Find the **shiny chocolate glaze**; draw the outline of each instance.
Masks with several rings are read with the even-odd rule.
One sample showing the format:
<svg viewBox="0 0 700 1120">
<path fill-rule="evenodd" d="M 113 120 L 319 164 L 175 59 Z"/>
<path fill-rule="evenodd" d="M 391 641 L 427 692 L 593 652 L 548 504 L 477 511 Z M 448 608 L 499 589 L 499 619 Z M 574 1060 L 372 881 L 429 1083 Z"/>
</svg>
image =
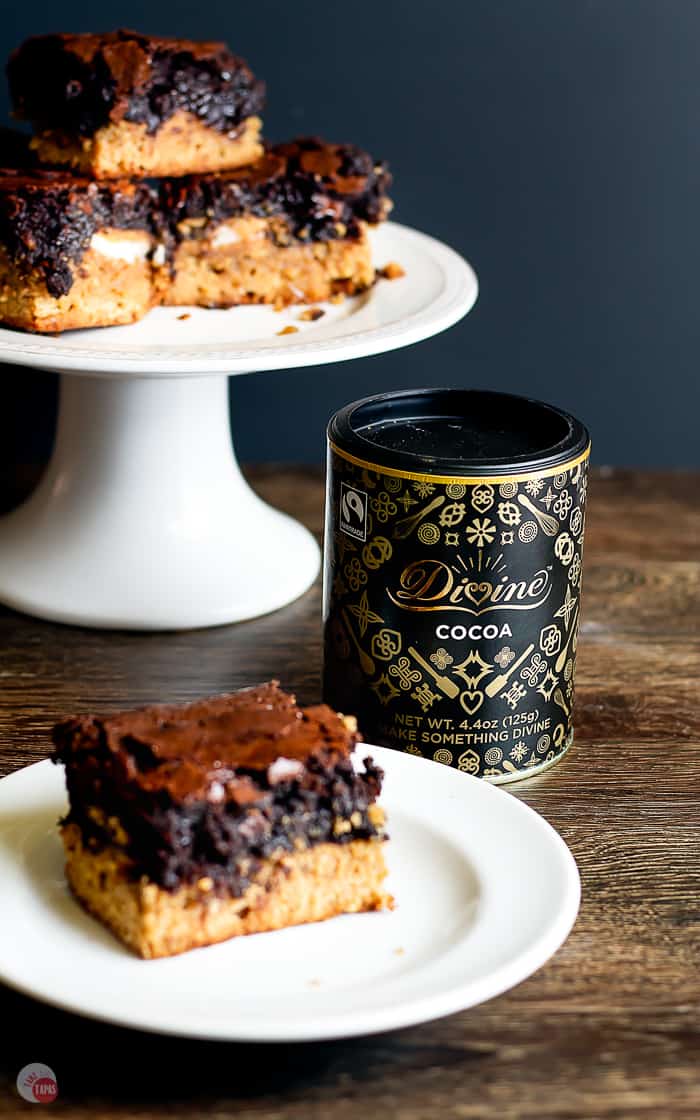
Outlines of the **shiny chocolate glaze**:
<svg viewBox="0 0 700 1120">
<path fill-rule="evenodd" d="M 65 764 L 70 806 L 67 821 L 79 824 L 85 840 L 96 849 L 115 842 L 123 847 L 132 861 L 133 877 L 143 875 L 168 890 L 209 877 L 219 893 L 242 895 L 264 859 L 273 853 L 324 842 L 344 843 L 383 835 L 367 812 L 381 790 L 382 772 L 366 758 L 364 773 L 355 773 L 350 755 L 359 736 L 326 704 L 303 709 L 274 682 L 259 687 L 179 706 L 160 705 L 107 717 L 88 716 L 69 719 L 54 727 L 54 761 Z M 116 821 L 127 836 L 114 831 Z"/>
<path fill-rule="evenodd" d="M 256 79 L 245 62 L 231 53 L 225 43 L 192 41 L 154 37 L 126 30 L 102 34 L 52 34 L 30 38 L 12 53 L 6 69 L 16 118 L 32 121 L 37 130 L 58 130 L 68 135 L 90 136 L 103 126 L 123 120 L 145 124 L 151 134 L 178 111 L 191 112 L 205 124 L 225 133 L 235 132 L 245 119 L 262 111 L 265 93 L 264 84 Z"/>
</svg>

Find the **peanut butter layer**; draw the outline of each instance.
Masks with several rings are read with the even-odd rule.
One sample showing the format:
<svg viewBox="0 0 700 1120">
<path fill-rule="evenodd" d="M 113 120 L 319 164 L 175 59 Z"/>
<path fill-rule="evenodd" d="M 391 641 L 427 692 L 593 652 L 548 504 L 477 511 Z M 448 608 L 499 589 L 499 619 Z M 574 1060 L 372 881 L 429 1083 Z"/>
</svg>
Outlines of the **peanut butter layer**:
<svg viewBox="0 0 700 1120">
<path fill-rule="evenodd" d="M 254 162 L 264 153 L 259 136 L 261 125 L 260 117 L 250 117 L 239 127 L 225 133 L 204 123 L 192 113 L 180 110 L 162 124 L 156 133 L 151 133 L 145 123 L 124 120 L 104 126 L 88 137 L 75 136 L 55 130 L 47 130 L 32 139 L 31 147 L 42 163 L 70 167 L 79 173 L 105 179 L 133 176 L 161 177 L 234 168 Z"/>
<path fill-rule="evenodd" d="M 178 243 L 171 258 L 154 271 L 158 301 L 165 304 L 216 307 L 261 303 L 282 307 L 293 303 L 322 301 L 340 292 L 348 295 L 364 291 L 374 282 L 374 274 L 369 240 L 363 228 L 358 237 L 305 242 L 296 240 L 279 219 L 242 217 L 218 224 L 208 223 L 206 236 L 184 239 Z"/>
<path fill-rule="evenodd" d="M 324 920 L 342 914 L 391 908 L 394 902 L 382 886 L 387 873 L 381 843 L 358 839 L 345 846 L 325 844 L 293 852 L 278 852 L 260 865 L 251 883 L 240 897 L 220 896 L 213 892 L 211 880 L 204 876 L 195 884 L 168 892 L 142 878 L 134 881 L 128 859 L 120 849 L 107 847 L 95 852 L 85 845 L 78 826 L 69 823 L 63 830 L 67 878 L 72 890 L 85 909 L 112 931 L 124 944 L 145 959 L 161 958 L 242 935 Z"/>
<path fill-rule="evenodd" d="M 78 265 L 69 265 L 73 279 L 66 294 L 54 296 L 49 293 L 44 275 L 38 270 L 25 271 L 9 259 L 6 251 L 0 244 L 0 323 L 23 330 L 39 333 L 55 333 L 67 330 L 131 323 L 141 318 L 153 304 L 153 289 L 150 264 L 145 257 L 150 250 L 151 238 L 146 232 L 102 230 L 93 237 L 96 248 L 86 250 Z"/>
<path fill-rule="evenodd" d="M 65 764 L 70 807 L 67 823 L 77 823 L 85 840 L 97 849 L 114 843 L 124 849 L 136 877 L 145 874 L 149 880 L 171 890 L 206 875 L 218 890 L 239 896 L 247 887 L 260 862 L 279 850 L 291 851 L 325 842 L 344 844 L 354 839 L 383 838 L 383 825 L 374 803 L 381 787 L 382 772 L 366 759 L 363 771 L 356 772 L 350 754 L 359 737 L 354 724 L 323 705 L 303 709 L 275 683 L 181 706 L 157 706 L 107 717 L 87 716 L 64 721 L 54 729 L 54 760 Z"/>
</svg>

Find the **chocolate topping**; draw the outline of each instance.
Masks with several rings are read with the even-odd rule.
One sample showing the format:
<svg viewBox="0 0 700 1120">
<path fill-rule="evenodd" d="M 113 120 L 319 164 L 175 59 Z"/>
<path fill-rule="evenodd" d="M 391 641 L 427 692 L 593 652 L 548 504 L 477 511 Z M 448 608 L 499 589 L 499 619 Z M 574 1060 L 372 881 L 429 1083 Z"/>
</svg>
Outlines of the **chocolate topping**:
<svg viewBox="0 0 700 1120">
<path fill-rule="evenodd" d="M 383 219 L 391 207 L 386 193 L 392 180 L 385 163 L 376 163 L 367 152 L 350 144 L 328 144 L 317 138 L 302 138 L 291 142 L 270 147 L 263 158 L 252 166 L 214 175 L 196 175 L 162 183 L 162 211 L 167 217 L 171 234 L 176 238 L 183 236 L 177 227 L 186 220 L 207 217 L 211 222 L 222 221 L 248 213 L 262 217 L 283 216 L 293 236 L 306 240 L 324 240 L 359 236 L 359 221 L 375 223 Z"/>
<path fill-rule="evenodd" d="M 359 736 L 349 730 L 341 718 L 325 705 L 302 709 L 297 706 L 294 697 L 281 691 L 276 681 L 264 685 L 183 705 L 157 705 L 105 717 L 88 716 L 71 719 L 57 725 L 52 736 L 62 760 L 103 749 L 112 769 L 121 781 L 133 782 L 148 792 L 165 791 L 174 800 L 207 797 L 212 781 L 236 783 L 240 775 L 254 774 L 258 780 L 279 758 L 306 762 L 317 754 L 347 758 Z"/>
<path fill-rule="evenodd" d="M 67 820 L 76 822 L 93 848 L 121 842 L 133 862 L 133 876 L 145 875 L 170 890 L 208 875 L 220 891 L 242 894 L 263 859 L 275 852 L 325 842 L 345 843 L 353 839 L 383 836 L 369 810 L 381 788 L 381 771 L 367 758 L 364 773 L 356 773 L 350 756 L 358 736 L 326 705 L 302 709 L 273 682 L 256 688 L 180 706 L 161 705 L 108 717 L 79 717 L 59 723 L 53 731 L 54 761 L 64 763 L 71 806 Z M 127 840 L 120 839 L 108 822 L 111 817 L 126 832 Z"/>
<path fill-rule="evenodd" d="M 188 111 L 210 126 L 226 133 L 236 131 L 247 117 L 261 112 L 264 104 L 264 84 L 256 79 L 244 61 L 232 54 L 226 44 L 152 37 L 124 29 L 104 34 L 55 34 L 28 38 L 10 57 L 7 74 L 16 117 L 31 121 L 38 130 L 57 130 L 70 135 L 90 136 L 109 123 L 124 120 L 146 124 L 150 134 L 178 111 Z"/>
<path fill-rule="evenodd" d="M 72 268 L 83 256 L 95 231 L 106 227 L 121 229 L 150 229 L 152 220 L 153 191 L 144 183 L 127 181 L 99 182 L 79 178 L 62 171 L 0 171 L 0 242 L 14 261 L 28 270 L 39 270 L 44 276 L 49 294 L 57 298 L 67 293 L 73 284 Z"/>
</svg>

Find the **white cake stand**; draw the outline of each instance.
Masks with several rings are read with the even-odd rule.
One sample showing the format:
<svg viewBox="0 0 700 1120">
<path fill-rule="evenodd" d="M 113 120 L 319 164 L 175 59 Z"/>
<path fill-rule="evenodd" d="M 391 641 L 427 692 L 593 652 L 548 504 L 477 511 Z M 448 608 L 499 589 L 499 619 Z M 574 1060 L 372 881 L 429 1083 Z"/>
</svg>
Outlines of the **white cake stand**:
<svg viewBox="0 0 700 1120">
<path fill-rule="evenodd" d="M 411 344 L 451 326 L 471 309 L 477 296 L 477 280 L 470 266 L 451 249 L 426 235 L 389 222 L 373 234 L 376 264 L 399 261 L 407 273 L 400 281 L 380 281 L 368 294 L 326 308 L 317 322 L 300 322 L 298 307 L 281 313 L 262 307 L 216 311 L 175 308 L 154 309 L 140 324 L 44 337 L 0 329 L 0 360 L 61 373 L 58 427 L 53 457 L 34 494 L 17 510 L 0 520 L 0 602 L 46 619 L 88 626 L 148 630 L 175 629 L 224 624 L 265 614 L 294 600 L 311 585 L 319 568 L 319 549 L 312 535 L 296 521 L 260 501 L 243 479 L 232 447 L 226 383 L 229 375 L 321 364 L 370 355 Z M 261 386 L 260 425 L 276 405 Z M 298 327 L 298 333 L 278 336 L 285 324 Z"/>
</svg>

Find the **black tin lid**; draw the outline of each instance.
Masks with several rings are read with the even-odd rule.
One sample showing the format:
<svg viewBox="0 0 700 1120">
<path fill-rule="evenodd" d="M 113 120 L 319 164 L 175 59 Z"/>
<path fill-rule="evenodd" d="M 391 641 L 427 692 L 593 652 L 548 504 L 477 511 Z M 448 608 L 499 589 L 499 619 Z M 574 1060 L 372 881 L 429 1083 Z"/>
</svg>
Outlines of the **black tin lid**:
<svg viewBox="0 0 700 1120">
<path fill-rule="evenodd" d="M 370 469 L 378 467 L 417 477 L 421 474 L 480 479 L 544 471 L 586 456 L 590 441 L 586 427 L 571 415 L 551 405 L 524 397 L 485 390 L 438 388 L 392 392 L 365 398 L 343 407 L 331 419 L 327 430 L 331 446 Z"/>
</svg>

